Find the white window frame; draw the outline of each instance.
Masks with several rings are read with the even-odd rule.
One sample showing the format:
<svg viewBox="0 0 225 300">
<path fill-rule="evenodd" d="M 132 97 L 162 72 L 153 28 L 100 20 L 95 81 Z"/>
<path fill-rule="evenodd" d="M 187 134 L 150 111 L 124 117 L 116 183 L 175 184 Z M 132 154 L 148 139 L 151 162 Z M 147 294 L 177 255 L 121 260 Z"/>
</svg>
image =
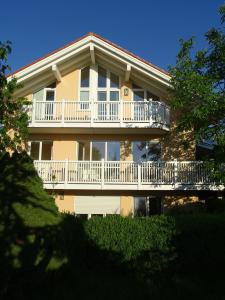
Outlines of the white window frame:
<svg viewBox="0 0 225 300">
<path fill-rule="evenodd" d="M 50 102 L 54 102 L 56 99 L 56 88 L 44 88 L 44 97 L 43 101 L 47 101 L 46 97 L 47 99 L 47 91 L 54 91 L 54 100 L 52 101 L 48 101 Z"/>
<path fill-rule="evenodd" d="M 31 143 L 33 142 L 35 143 L 39 143 L 39 149 L 38 160 L 42 160 L 41 156 L 42 154 L 42 149 L 43 143 L 52 143 L 51 154 L 51 159 L 49 160 L 52 160 L 53 156 L 53 141 L 49 140 L 31 140 L 33 141 L 28 141 L 28 150 L 27 152 L 30 157 L 31 153 Z"/>
<path fill-rule="evenodd" d="M 144 92 L 144 97 L 143 101 L 145 102 L 149 102 L 148 101 L 153 99 L 149 98 L 148 100 L 147 95 L 148 92 L 151 93 L 150 91 L 144 88 L 133 88 L 133 85 L 132 87 L 132 101 L 136 101 L 134 99 L 134 92 Z M 159 101 L 161 101 L 159 96 L 155 95 L 155 96 L 159 97 Z"/>
<path fill-rule="evenodd" d="M 107 162 L 108 158 L 108 154 L 107 156 L 108 150 L 108 143 L 111 142 L 118 142 L 120 145 L 121 141 L 104 141 L 98 140 L 94 140 L 92 141 L 86 141 L 90 143 L 90 153 L 89 160 L 87 161 L 92 161 L 92 154 L 93 142 L 103 142 L 105 143 L 104 160 L 106 160 Z M 79 153 L 79 142 L 81 141 L 77 141 L 78 145 L 77 150 L 77 159 L 78 161 Z M 84 157 L 84 153 L 82 153 L 83 158 Z"/>
<path fill-rule="evenodd" d="M 97 72 L 97 102 L 98 100 L 98 92 L 106 92 L 106 102 L 109 102 L 110 100 L 110 92 L 118 92 L 118 101 L 110 101 L 113 102 L 119 102 L 120 100 L 121 81 L 121 77 L 115 73 L 104 67 L 98 65 Z M 98 87 L 98 71 L 99 67 L 106 70 L 106 87 Z M 112 87 L 110 87 L 110 75 L 111 73 L 119 77 L 119 86 L 118 88 Z M 105 102 L 103 101 L 98 101 L 101 102 Z"/>
<path fill-rule="evenodd" d="M 81 92 L 88 92 L 89 94 L 89 100 L 84 102 L 86 102 L 87 102 L 87 106 L 86 103 L 85 103 L 85 105 L 84 105 L 80 103 L 80 110 L 89 110 L 90 108 L 91 92 L 91 81 L 92 79 L 91 72 L 92 74 L 91 70 L 91 66 L 88 65 L 84 66 L 84 67 L 80 69 L 79 74 L 79 87 L 78 91 L 79 95 L 78 96 L 80 102 L 81 100 Z M 88 66 L 89 68 L 89 87 L 81 87 L 81 74 L 83 69 L 87 68 Z"/>
</svg>

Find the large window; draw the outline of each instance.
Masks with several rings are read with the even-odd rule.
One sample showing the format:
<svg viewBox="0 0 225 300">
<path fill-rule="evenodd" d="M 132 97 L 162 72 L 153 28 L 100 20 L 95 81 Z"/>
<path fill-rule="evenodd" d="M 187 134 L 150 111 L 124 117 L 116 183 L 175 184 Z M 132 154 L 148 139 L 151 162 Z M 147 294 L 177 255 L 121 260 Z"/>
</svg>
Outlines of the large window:
<svg viewBox="0 0 225 300">
<path fill-rule="evenodd" d="M 78 144 L 78 160 L 87 160 L 98 161 L 102 159 L 104 159 L 110 161 L 119 161 L 120 159 L 120 142 L 118 141 L 79 141 Z"/>
<path fill-rule="evenodd" d="M 111 72 L 99 66 L 98 67 L 98 101 L 118 101 L 119 99 L 119 76 L 118 76 Z"/>
<path fill-rule="evenodd" d="M 132 85 L 133 95 L 133 101 L 147 101 L 151 100 L 156 101 L 160 101 L 160 98 L 156 95 L 149 91 L 135 84 Z"/>
<path fill-rule="evenodd" d="M 134 214 L 136 217 L 140 217 L 154 215 L 161 214 L 163 209 L 162 208 L 162 197 L 152 195 L 147 197 L 140 196 L 134 197 Z"/>
<path fill-rule="evenodd" d="M 52 150 L 53 142 L 51 141 L 31 141 L 30 144 L 30 150 L 29 148 L 30 155 L 33 160 L 51 160 L 52 156 Z"/>
<path fill-rule="evenodd" d="M 90 66 L 86 67 L 81 70 L 80 89 L 80 101 L 85 102 L 89 102 L 90 98 Z M 88 104 L 83 104 L 81 105 L 81 109 L 89 109 L 89 104 L 87 103 Z"/>
<path fill-rule="evenodd" d="M 161 157 L 161 146 L 159 142 L 157 141 L 136 141 L 132 142 L 132 147 L 133 161 L 156 161 L 160 159 Z"/>
</svg>

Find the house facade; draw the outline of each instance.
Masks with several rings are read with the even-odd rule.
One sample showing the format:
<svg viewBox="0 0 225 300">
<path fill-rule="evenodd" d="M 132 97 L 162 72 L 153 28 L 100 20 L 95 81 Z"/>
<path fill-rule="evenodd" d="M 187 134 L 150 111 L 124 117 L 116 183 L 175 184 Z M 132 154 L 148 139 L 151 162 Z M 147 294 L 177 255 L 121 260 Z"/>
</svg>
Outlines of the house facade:
<svg viewBox="0 0 225 300">
<path fill-rule="evenodd" d="M 169 102 L 170 82 L 170 75 L 165 71 L 145 61 L 129 52 L 93 33 L 89 34 L 15 72 L 9 77 L 16 76 L 18 81 L 24 84 L 17 96 L 26 96 L 32 103 L 29 108 L 29 138 L 27 149 L 43 182 L 45 189 L 54 194 L 56 203 L 60 211 L 84 216 L 113 214 L 130 215 L 148 215 L 161 212 L 170 205 L 187 201 L 196 201 L 200 192 L 218 189 L 211 183 L 208 172 L 201 162 L 195 161 L 195 146 L 192 132 L 176 133 L 177 114 L 171 111 Z M 183 149 L 182 144 L 183 139 L 191 144 L 188 150 Z"/>
</svg>

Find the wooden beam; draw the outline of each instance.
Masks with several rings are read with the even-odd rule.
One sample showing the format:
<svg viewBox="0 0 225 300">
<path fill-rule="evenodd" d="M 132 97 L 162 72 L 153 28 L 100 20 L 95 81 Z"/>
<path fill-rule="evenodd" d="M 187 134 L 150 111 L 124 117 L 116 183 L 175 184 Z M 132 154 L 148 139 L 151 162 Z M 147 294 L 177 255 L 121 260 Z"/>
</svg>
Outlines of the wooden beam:
<svg viewBox="0 0 225 300">
<path fill-rule="evenodd" d="M 90 46 L 90 49 L 91 61 L 94 66 L 95 63 L 95 56 L 94 47 L 92 43 Z"/>
<path fill-rule="evenodd" d="M 57 80 L 57 81 L 61 82 L 61 74 L 56 64 L 55 64 L 53 65 L 52 66 L 52 71 L 54 75 Z"/>
<path fill-rule="evenodd" d="M 130 78 L 131 69 L 131 65 L 128 64 L 126 69 L 125 76 L 125 82 L 128 82 Z"/>
</svg>

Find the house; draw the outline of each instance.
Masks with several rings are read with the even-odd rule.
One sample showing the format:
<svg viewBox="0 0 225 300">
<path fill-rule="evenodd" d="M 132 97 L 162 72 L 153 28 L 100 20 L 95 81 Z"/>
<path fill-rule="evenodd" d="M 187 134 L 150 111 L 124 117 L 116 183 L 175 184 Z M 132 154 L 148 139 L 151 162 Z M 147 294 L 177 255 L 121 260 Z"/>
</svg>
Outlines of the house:
<svg viewBox="0 0 225 300">
<path fill-rule="evenodd" d="M 192 132 L 175 133 L 177 114 L 171 111 L 169 102 L 170 74 L 94 33 L 89 33 L 75 41 L 41 58 L 13 73 L 10 77 L 16 76 L 19 82 L 23 83 L 23 87 L 17 96 L 25 96 L 33 103 L 29 108 L 29 131 L 28 152 L 34 160 L 34 164 L 48 192 L 54 191 L 56 204 L 61 211 L 83 216 L 115 214 L 128 215 L 146 215 L 158 213 L 170 205 L 187 201 L 196 201 L 202 191 L 215 191 L 219 188 L 211 183 L 208 171 L 202 163 L 195 161 L 195 146 Z M 186 151 L 182 146 L 182 140 L 189 141 L 191 147 Z"/>
</svg>

